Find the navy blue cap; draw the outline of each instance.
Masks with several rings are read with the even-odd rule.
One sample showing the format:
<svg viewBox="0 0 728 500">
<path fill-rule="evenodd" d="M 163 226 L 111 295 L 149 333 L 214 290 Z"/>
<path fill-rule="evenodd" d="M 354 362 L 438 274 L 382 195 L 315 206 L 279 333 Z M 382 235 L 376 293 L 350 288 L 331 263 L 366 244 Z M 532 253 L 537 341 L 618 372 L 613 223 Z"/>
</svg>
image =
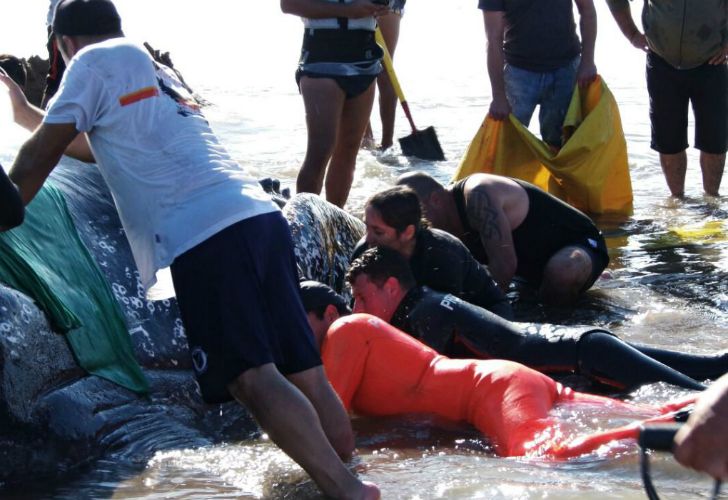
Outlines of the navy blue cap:
<svg viewBox="0 0 728 500">
<path fill-rule="evenodd" d="M 117 33 L 121 31 L 121 19 L 113 3 L 109 0 L 62 0 L 56 7 L 51 30 L 57 35 L 76 36 L 93 36 Z"/>
</svg>

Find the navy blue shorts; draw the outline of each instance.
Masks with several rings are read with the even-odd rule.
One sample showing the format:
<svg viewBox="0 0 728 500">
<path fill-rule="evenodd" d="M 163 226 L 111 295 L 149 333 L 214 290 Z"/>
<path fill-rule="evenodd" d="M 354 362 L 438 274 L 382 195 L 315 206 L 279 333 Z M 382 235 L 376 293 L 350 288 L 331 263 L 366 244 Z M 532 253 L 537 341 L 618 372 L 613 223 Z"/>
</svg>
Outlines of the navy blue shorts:
<svg viewBox="0 0 728 500">
<path fill-rule="evenodd" d="M 173 281 L 195 371 L 204 401 L 211 403 L 220 403 L 233 399 L 226 387 L 247 369 L 274 362 L 281 374 L 293 374 L 321 365 L 321 359 L 300 298 L 297 271 L 289 225 L 279 211 L 248 218 L 230 226 L 176 258 L 171 267 Z"/>
<path fill-rule="evenodd" d="M 728 68 L 725 64 L 715 65 L 705 64 L 693 69 L 681 70 L 673 67 L 653 52 L 649 52 L 647 58 L 647 85 L 650 98 L 650 115 L 652 130 L 651 148 L 663 154 L 678 154 L 688 147 L 687 129 L 688 123 L 688 104 L 692 104 L 695 121 L 695 149 L 711 154 L 724 154 L 728 148 Z"/>
</svg>

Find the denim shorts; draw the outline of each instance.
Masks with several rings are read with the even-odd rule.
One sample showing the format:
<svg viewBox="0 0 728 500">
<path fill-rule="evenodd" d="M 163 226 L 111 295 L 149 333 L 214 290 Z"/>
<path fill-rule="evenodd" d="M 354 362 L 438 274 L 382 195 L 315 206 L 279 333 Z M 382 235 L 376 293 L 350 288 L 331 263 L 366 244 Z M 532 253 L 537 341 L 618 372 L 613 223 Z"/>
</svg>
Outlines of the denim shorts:
<svg viewBox="0 0 728 500">
<path fill-rule="evenodd" d="M 518 68 L 507 63 L 504 70 L 505 87 L 507 98 L 514 116 L 527 127 L 536 106 L 540 105 L 539 117 L 540 129 L 542 138 L 547 144 L 558 147 L 562 147 L 562 126 L 575 88 L 577 71 L 581 57 L 577 57 L 564 67 L 549 72 L 536 72 Z"/>
<path fill-rule="evenodd" d="M 280 212 L 276 211 L 246 219 L 230 226 L 176 258 L 171 267 L 173 281 L 198 383 L 204 400 L 209 403 L 221 403 L 232 399 L 227 386 L 246 370 L 273 362 L 283 375 L 296 373 L 321 365 L 321 360 L 301 301 L 292 239 L 287 222 Z"/>
<path fill-rule="evenodd" d="M 687 129 L 688 125 L 688 104 L 692 104 L 695 121 L 695 146 L 698 150 L 711 154 L 724 154 L 728 148 L 728 67 L 724 64 L 716 65 L 704 64 L 696 68 L 684 70 L 674 68 L 663 59 L 651 51 L 647 57 L 646 77 L 650 101 L 650 115 L 652 131 L 651 148 L 663 154 L 678 154 L 688 147 Z"/>
</svg>

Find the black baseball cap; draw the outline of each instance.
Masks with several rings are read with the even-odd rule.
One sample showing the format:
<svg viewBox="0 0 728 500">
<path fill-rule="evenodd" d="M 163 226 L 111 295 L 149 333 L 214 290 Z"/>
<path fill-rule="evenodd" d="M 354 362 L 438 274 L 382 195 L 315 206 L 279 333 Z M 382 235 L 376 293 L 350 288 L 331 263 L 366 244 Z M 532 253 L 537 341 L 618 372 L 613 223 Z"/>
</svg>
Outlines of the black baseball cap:
<svg viewBox="0 0 728 500">
<path fill-rule="evenodd" d="M 349 310 L 347 301 L 340 295 L 335 292 L 332 288 L 325 284 L 312 280 L 300 281 L 300 295 L 306 312 L 310 312 L 329 305 L 333 305 L 339 310 L 344 309 Z"/>
<path fill-rule="evenodd" d="M 52 25 L 52 30 L 55 35 L 78 36 L 92 36 L 116 33 L 121 31 L 121 20 L 116 8 L 110 0 L 62 0 L 56 7 Z"/>
</svg>

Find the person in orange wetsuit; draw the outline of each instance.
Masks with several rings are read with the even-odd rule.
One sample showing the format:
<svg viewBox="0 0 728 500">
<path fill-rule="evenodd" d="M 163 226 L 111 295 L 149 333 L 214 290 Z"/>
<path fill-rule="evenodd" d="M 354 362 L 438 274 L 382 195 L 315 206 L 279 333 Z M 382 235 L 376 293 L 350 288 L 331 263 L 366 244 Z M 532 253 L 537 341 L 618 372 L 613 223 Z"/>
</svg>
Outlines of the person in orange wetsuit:
<svg viewBox="0 0 728 500">
<path fill-rule="evenodd" d="M 347 409 L 361 415 L 386 416 L 410 413 L 426 413 L 472 424 L 492 441 L 496 453 L 502 456 L 548 456 L 556 458 L 568 458 L 592 451 L 604 444 L 619 439 L 636 437 L 640 424 L 649 421 L 672 421 L 675 412 L 689 403 L 691 399 L 660 407 L 630 403 L 611 398 L 577 392 L 536 371 L 515 362 L 503 360 L 450 359 L 376 317 L 366 314 L 348 314 L 345 300 L 324 284 L 308 281 L 301 284 L 302 301 L 321 351 L 322 360 L 328 378 Z M 638 420 L 633 424 L 593 434 L 570 436 L 561 429 L 559 420 L 551 415 L 551 410 L 559 403 L 581 403 L 601 408 L 608 406 L 633 413 Z"/>
</svg>

